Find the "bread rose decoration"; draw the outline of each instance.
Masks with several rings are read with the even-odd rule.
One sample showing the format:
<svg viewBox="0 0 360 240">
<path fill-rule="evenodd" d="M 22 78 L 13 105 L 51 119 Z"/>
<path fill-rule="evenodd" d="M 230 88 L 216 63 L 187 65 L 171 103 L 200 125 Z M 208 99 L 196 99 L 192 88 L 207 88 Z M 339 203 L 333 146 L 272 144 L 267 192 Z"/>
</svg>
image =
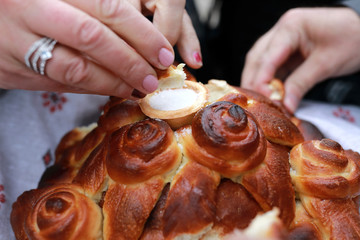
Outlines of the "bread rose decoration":
<svg viewBox="0 0 360 240">
<path fill-rule="evenodd" d="M 185 155 L 201 164 L 219 172 L 224 176 L 231 177 L 236 176 L 257 166 L 262 162 L 266 154 L 266 140 L 262 131 L 258 126 L 256 121 L 253 115 L 234 103 L 223 101 L 219 101 L 205 107 L 196 114 L 193 120 L 191 127 L 192 134 L 187 134 L 179 133 L 183 138 L 183 142 L 185 150 Z"/>
<path fill-rule="evenodd" d="M 325 139 L 321 140 L 317 140 L 307 141 L 296 146 L 290 151 L 290 162 L 292 169 L 291 174 L 292 180 L 296 190 L 302 194 L 309 195 L 320 198 L 345 198 L 357 196 L 360 192 L 360 154 L 357 153 L 351 150 L 344 150 L 339 143 L 329 139 Z"/>
<path fill-rule="evenodd" d="M 16 227 L 15 233 L 17 239 L 26 239 L 22 237 L 27 235 L 31 239 L 66 239 L 70 240 L 85 239 L 98 239 L 101 237 L 102 219 L 102 214 L 100 208 L 97 204 L 82 193 L 83 191 L 79 186 L 72 184 L 61 184 L 50 187 L 28 191 L 15 203 L 15 210 L 11 215 L 11 224 Z"/>
<path fill-rule="evenodd" d="M 154 176 L 165 174 L 178 166 L 181 160 L 181 153 L 175 138 L 174 133 L 165 121 L 152 119 L 147 119 L 135 123 L 124 126 L 112 134 L 109 141 L 110 142 L 106 164 L 109 176 L 117 182 L 127 184 L 143 182 Z"/>
</svg>

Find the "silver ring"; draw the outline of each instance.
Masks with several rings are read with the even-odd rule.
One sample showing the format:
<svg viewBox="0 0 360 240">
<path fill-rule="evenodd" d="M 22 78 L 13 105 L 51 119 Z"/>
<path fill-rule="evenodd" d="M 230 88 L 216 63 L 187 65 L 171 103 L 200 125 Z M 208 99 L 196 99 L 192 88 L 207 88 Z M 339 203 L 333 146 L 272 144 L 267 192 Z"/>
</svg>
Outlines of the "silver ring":
<svg viewBox="0 0 360 240">
<path fill-rule="evenodd" d="M 52 58 L 52 51 L 54 47 L 57 42 L 56 40 L 46 37 L 45 37 L 38 40 L 31 46 L 27 52 L 24 57 L 26 66 L 35 72 L 40 74 L 43 75 L 45 74 L 45 70 L 46 62 L 50 59 Z M 37 66 L 40 58 L 40 62 L 39 67 Z"/>
</svg>

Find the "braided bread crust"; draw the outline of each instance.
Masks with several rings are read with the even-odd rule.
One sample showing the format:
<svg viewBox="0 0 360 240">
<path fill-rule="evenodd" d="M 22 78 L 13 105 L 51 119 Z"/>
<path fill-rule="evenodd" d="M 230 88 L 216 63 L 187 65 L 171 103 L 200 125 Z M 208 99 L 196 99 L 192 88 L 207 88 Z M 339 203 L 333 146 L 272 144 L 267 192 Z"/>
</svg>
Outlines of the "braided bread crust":
<svg viewBox="0 0 360 240">
<path fill-rule="evenodd" d="M 227 94 L 218 101 L 229 101 L 237 104 L 248 111 L 254 115 L 268 140 L 275 143 L 292 147 L 297 144 L 302 142 L 304 140 L 302 135 L 298 128 L 292 123 L 289 117 L 285 114 L 283 109 L 264 96 L 250 90 L 237 88 L 238 93 L 231 93 Z"/>
<path fill-rule="evenodd" d="M 350 150 L 344 150 L 341 145 L 334 141 L 329 139 L 324 139 L 322 140 L 317 140 L 307 141 L 294 147 L 290 153 L 291 175 L 296 191 L 311 196 L 321 198 L 347 198 L 356 196 L 360 194 L 360 154 L 354 152 Z"/>
<path fill-rule="evenodd" d="M 11 223 L 14 228 L 15 235 L 17 239 L 51 240 L 56 239 L 66 239 L 73 240 L 84 239 L 95 240 L 100 238 L 102 233 L 102 215 L 99 206 L 89 198 L 84 195 L 82 188 L 73 184 L 59 184 L 53 186 L 29 191 L 24 193 L 14 204 L 14 210 L 11 214 Z"/>
<path fill-rule="evenodd" d="M 192 125 L 179 130 L 178 133 L 186 155 L 193 160 L 227 177 L 234 177 L 257 166 L 263 161 L 266 154 L 266 140 L 261 129 L 258 127 L 257 122 L 251 114 L 237 105 L 230 102 L 220 101 L 207 106 L 198 112 L 195 116 Z"/>
</svg>

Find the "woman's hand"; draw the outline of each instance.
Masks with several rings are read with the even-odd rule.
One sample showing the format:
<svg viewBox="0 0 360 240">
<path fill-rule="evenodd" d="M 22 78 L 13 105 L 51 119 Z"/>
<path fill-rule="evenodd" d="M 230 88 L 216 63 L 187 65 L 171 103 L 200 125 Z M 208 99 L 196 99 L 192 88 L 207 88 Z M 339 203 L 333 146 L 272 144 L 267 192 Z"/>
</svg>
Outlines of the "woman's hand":
<svg viewBox="0 0 360 240">
<path fill-rule="evenodd" d="M 275 26 L 259 39 L 248 53 L 242 75 L 241 84 L 242 87 L 252 89 L 269 96 L 271 91 L 268 87 L 269 82 L 275 77 L 279 78 L 285 81 L 285 94 L 284 103 L 288 109 L 294 112 L 305 93 L 309 90 L 316 84 L 328 78 L 353 73 L 360 68 L 360 57 L 359 53 L 360 45 L 360 17 L 350 8 L 301 8 L 290 10 L 282 16 Z"/>
<path fill-rule="evenodd" d="M 202 62 L 200 44 L 190 18 L 185 9 L 186 0 L 175 0 L 171 1 L 167 0 L 127 0 L 130 2 L 140 11 L 146 16 L 153 15 L 153 23 L 156 28 L 160 30 L 173 46 L 176 45 L 179 52 L 182 58 L 189 67 L 196 69 L 202 67 Z"/>
<path fill-rule="evenodd" d="M 129 2 L 124 0 L 77 0 L 67 1 L 54 0 L 50 1 L 40 0 L 25 2 L 18 0 L 0 0 L 0 28 L 4 34 L 0 41 L 0 87 L 7 89 L 21 89 L 89 93 L 117 96 L 127 98 L 135 98 L 154 91 L 157 86 L 157 78 L 154 68 L 164 69 L 173 63 L 174 57 L 173 49 L 171 44 L 156 26 L 143 16 L 141 12 Z M 40 75 L 27 68 L 24 63 L 24 57 L 31 45 L 36 41 L 44 36 L 55 39 L 59 42 L 53 50 L 53 58 L 48 61 L 45 71 L 45 76 Z M 184 15 L 184 9 L 180 10 Z"/>
</svg>

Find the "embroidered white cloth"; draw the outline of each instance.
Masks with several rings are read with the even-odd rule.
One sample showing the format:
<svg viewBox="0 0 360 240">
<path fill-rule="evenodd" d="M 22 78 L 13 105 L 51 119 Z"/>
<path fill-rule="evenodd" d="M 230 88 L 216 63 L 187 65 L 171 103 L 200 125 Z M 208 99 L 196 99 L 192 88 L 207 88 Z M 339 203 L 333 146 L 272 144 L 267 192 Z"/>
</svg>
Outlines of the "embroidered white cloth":
<svg viewBox="0 0 360 240">
<path fill-rule="evenodd" d="M 0 91 L 0 219 L 0 240 L 10 240 L 15 239 L 9 221 L 12 204 L 20 194 L 27 190 L 36 188 L 39 180 L 46 167 L 52 164 L 54 160 L 54 151 L 61 137 L 74 127 L 87 125 L 97 120 L 101 112 L 102 107 L 109 98 L 102 96 L 23 91 L 19 90 L 5 91 Z M 323 133 L 327 137 L 337 141 L 346 149 L 351 149 L 360 152 L 360 107 L 354 106 L 334 105 L 316 102 L 304 101 L 295 115 L 299 117 L 315 124 Z"/>
<path fill-rule="evenodd" d="M 47 92 L 35 92 L 18 90 L 0 91 L 0 240 L 10 240 L 15 239 L 9 220 L 12 204 L 20 194 L 27 190 L 36 188 L 39 180 L 46 167 L 52 164 L 54 160 L 54 153 L 56 145 L 64 134 L 75 127 L 87 125 L 97 120 L 108 97 L 103 96 L 72 94 L 66 94 Z"/>
</svg>

